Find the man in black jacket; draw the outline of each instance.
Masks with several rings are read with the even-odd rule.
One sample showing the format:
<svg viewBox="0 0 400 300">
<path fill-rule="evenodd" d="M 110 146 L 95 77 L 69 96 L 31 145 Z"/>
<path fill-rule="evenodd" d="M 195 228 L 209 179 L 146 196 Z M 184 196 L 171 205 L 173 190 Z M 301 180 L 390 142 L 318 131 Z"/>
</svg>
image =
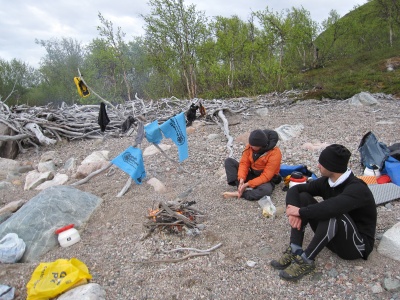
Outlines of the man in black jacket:
<svg viewBox="0 0 400 300">
<path fill-rule="evenodd" d="M 315 258 L 325 246 L 343 259 L 350 260 L 361 258 L 366 260 L 373 249 L 374 244 L 377 218 L 376 204 L 371 191 L 365 183 L 354 175 L 347 166 L 351 155 L 350 151 L 342 145 L 332 144 L 324 149 L 320 154 L 318 167 L 322 177 L 308 183 L 293 186 L 288 191 L 286 197 L 286 213 L 291 226 L 290 245 L 279 259 L 271 261 L 271 265 L 276 269 L 280 270 L 279 275 L 282 279 L 295 281 L 315 270 Z M 305 228 L 308 223 L 315 233 L 309 245 L 303 251 L 303 241 Z M 318 202 L 314 197 L 321 196 L 323 201 Z"/>
</svg>

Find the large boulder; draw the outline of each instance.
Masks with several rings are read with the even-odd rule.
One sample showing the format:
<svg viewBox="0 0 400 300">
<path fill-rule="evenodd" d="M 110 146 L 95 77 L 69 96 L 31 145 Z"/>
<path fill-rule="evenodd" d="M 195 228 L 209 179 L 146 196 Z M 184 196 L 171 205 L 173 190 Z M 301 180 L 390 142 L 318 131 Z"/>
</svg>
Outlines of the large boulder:
<svg viewBox="0 0 400 300">
<path fill-rule="evenodd" d="M 94 283 L 89 283 L 74 288 L 66 292 L 57 298 L 59 300 L 74 300 L 78 299 L 83 300 L 101 300 L 106 299 L 106 293 L 104 289 L 98 284 Z"/>
<path fill-rule="evenodd" d="M 17 142 L 15 141 L 0 141 L 0 157 L 5 158 L 11 159 L 15 159 L 17 156 L 19 151 Z M 12 136 L 16 135 L 16 132 L 12 129 L 6 125 L 2 123 L 0 123 L 0 135 L 7 136 Z"/>
<path fill-rule="evenodd" d="M 373 96 L 369 93 L 365 92 L 361 92 L 361 93 L 355 95 L 347 100 L 350 105 L 357 106 L 370 106 L 379 104 L 378 100 Z"/>
<path fill-rule="evenodd" d="M 40 260 L 41 255 L 58 245 L 58 238 L 54 231 L 69 224 L 75 224 L 75 228 L 79 230 L 80 227 L 87 222 L 91 215 L 101 203 L 102 199 L 89 193 L 81 191 L 71 186 L 58 186 L 47 188 L 31 199 L 7 220 L 0 224 L 0 239 L 8 233 L 15 233 L 26 243 L 26 250 L 20 262 L 35 262 Z"/>
<path fill-rule="evenodd" d="M 378 252 L 383 255 L 387 257 L 391 258 L 395 260 L 400 261 L 400 223 L 398 223 L 384 233 L 377 249 Z"/>
</svg>

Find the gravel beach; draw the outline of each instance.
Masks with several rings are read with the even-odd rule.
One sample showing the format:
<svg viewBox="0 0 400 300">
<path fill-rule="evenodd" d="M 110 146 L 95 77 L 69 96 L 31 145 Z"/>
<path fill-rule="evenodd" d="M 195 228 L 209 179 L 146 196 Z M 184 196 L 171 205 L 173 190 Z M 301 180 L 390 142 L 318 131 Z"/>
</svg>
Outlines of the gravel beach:
<svg viewBox="0 0 400 300">
<path fill-rule="evenodd" d="M 222 192 L 234 190 L 226 184 L 223 163 L 229 153 L 226 137 L 220 125 L 203 122 L 200 118 L 188 132 L 189 158 L 181 164 L 183 171 L 161 153 L 144 157 L 147 179 L 158 178 L 167 188 L 162 194 L 145 181 L 142 185 L 133 184 L 124 196 L 116 197 L 127 181 L 127 175 L 118 169 L 110 177 L 104 172 L 77 188 L 102 198 L 103 202 L 84 227 L 78 228 L 82 241 L 67 248 L 57 247 L 44 255 L 40 261 L 53 261 L 60 258 L 78 258 L 86 264 L 93 277 L 91 281 L 104 287 L 108 300 L 135 299 L 400 299 L 400 291 L 387 290 L 386 281 L 392 279 L 400 280 L 400 263 L 379 254 L 376 249 L 383 233 L 400 221 L 400 202 L 396 200 L 378 207 L 378 226 L 375 247 L 368 260 L 344 261 L 325 248 L 316 259 L 316 272 L 295 283 L 283 281 L 269 264 L 272 259 L 279 257 L 288 244 L 290 228 L 284 213 L 272 218 L 265 218 L 257 201 L 251 202 L 241 199 L 223 199 Z M 372 106 L 353 106 L 344 101 L 326 99 L 321 101 L 311 100 L 296 102 L 272 101 L 266 116 L 257 115 L 257 109 L 249 108 L 245 113 L 237 114 L 225 113 L 230 124 L 229 132 L 233 139 L 233 157 L 239 159 L 248 133 L 257 128 L 275 129 L 283 125 L 300 126 L 301 130 L 297 136 L 277 142 L 283 154 L 282 163 L 290 165 L 303 164 L 318 175 L 317 162 L 320 149 L 311 150 L 307 145 L 339 143 L 345 145 L 352 152 L 350 166 L 356 175 L 362 175 L 358 146 L 363 135 L 371 130 L 381 142 L 390 145 L 400 141 L 400 101 L 384 95 L 375 95 L 380 104 Z M 160 200 L 167 201 L 179 198 L 197 202 L 193 207 L 205 213 L 204 228 L 199 234 L 183 231 L 177 234 L 156 231 L 145 238 L 146 232 L 143 226 L 149 209 L 154 208 Z M 133 144 L 133 137 L 106 138 L 100 142 L 91 140 L 60 143 L 45 148 L 39 153 L 32 149 L 16 158 L 22 163 L 36 165 L 44 151 L 57 151 L 59 167 L 72 156 L 79 162 L 94 151 L 107 150 L 111 159 Z M 26 299 L 26 285 L 38 263 L 0 264 L 0 284 L 16 287 L 15 299 Z M 22 184 L 0 192 L 0 207 L 12 201 L 22 199 L 27 201 L 36 195 L 38 191 L 24 191 Z M 164 252 L 178 248 L 208 249 L 220 243 L 223 244 L 208 255 L 188 258 L 178 262 L 153 262 L 183 257 L 188 251 Z M 275 188 L 271 198 L 274 205 L 282 210 L 285 205 L 285 193 L 282 183 Z M 172 146 L 166 153 L 169 157 L 177 159 L 177 149 L 171 140 L 165 139 L 161 142 Z M 309 227 L 306 234 L 306 244 L 311 237 Z M 142 145 L 143 150 L 150 145 L 145 139 Z M 71 178 L 67 184 L 77 181 Z"/>
</svg>

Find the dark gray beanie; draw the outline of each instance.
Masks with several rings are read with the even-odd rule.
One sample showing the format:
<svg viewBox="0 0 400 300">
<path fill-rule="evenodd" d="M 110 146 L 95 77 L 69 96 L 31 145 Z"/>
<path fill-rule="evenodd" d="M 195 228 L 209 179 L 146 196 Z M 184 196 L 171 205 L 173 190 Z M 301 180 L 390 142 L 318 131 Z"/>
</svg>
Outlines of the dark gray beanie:
<svg viewBox="0 0 400 300">
<path fill-rule="evenodd" d="M 268 144 L 268 139 L 266 135 L 263 130 L 259 129 L 258 129 L 251 132 L 249 138 L 249 143 L 251 146 L 266 147 Z"/>
<path fill-rule="evenodd" d="M 348 164 L 351 154 L 347 148 L 342 145 L 337 144 L 333 144 L 326 147 L 321 153 L 319 157 L 319 163 L 326 169 L 332 172 L 338 173 L 342 173 L 346 172 Z"/>
</svg>

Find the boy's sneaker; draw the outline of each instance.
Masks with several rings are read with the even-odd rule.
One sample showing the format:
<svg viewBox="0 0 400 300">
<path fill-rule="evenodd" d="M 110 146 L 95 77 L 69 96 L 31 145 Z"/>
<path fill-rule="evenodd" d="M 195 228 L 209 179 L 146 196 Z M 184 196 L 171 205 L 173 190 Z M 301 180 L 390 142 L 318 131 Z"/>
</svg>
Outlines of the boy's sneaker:
<svg viewBox="0 0 400 300">
<path fill-rule="evenodd" d="M 292 251 L 291 247 L 289 246 L 283 253 L 281 257 L 277 260 L 273 260 L 270 262 L 271 266 L 278 270 L 283 270 L 289 266 L 296 256 Z"/>
<path fill-rule="evenodd" d="M 283 279 L 291 281 L 296 281 L 300 279 L 304 276 L 314 271 L 315 269 L 315 263 L 314 261 L 310 262 L 310 263 L 304 260 L 301 256 L 297 255 L 296 255 L 293 261 L 290 266 L 283 270 L 279 271 L 279 276 Z"/>
</svg>

